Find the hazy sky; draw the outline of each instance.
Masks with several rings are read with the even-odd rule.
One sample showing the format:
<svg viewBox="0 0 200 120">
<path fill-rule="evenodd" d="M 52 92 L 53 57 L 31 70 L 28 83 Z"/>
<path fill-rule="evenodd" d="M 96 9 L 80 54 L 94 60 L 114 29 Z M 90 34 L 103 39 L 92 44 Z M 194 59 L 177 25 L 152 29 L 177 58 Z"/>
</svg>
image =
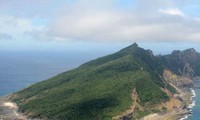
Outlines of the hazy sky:
<svg viewBox="0 0 200 120">
<path fill-rule="evenodd" d="M 151 48 L 156 54 L 161 53 L 167 53 L 173 49 L 183 49 L 193 47 L 200 52 L 200 27 L 200 0 L 0 0 L 0 50 L 45 50 L 43 51 L 64 50 L 91 51 L 114 51 L 133 43 L 136 42 L 141 46 L 147 48 L 145 49 Z"/>
</svg>

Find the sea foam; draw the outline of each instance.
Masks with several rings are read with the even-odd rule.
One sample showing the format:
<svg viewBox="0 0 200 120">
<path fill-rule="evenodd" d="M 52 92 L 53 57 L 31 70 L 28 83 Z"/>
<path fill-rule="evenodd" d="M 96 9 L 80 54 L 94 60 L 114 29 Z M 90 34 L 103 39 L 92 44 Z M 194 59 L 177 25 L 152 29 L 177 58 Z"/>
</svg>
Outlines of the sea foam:
<svg viewBox="0 0 200 120">
<path fill-rule="evenodd" d="M 192 99 L 197 96 L 196 95 L 196 94 L 194 89 L 190 88 L 191 94 L 192 94 L 190 98 L 191 104 L 188 105 L 188 109 L 189 107 L 191 114 L 192 112 L 192 110 L 191 110 L 195 105 L 195 101 Z M 184 115 L 186 116 L 182 116 L 184 117 L 179 120 L 185 120 L 191 115 Z"/>
<path fill-rule="evenodd" d="M 179 120 L 184 120 L 188 118 L 188 115 L 185 115 L 184 117 Z"/>
<path fill-rule="evenodd" d="M 194 102 L 193 98 L 196 97 L 196 93 L 195 93 L 194 89 L 190 88 L 192 95 L 190 99 L 192 103 L 188 106 L 189 109 L 193 108 L 195 105 L 195 100 Z"/>
<path fill-rule="evenodd" d="M 192 98 L 195 97 L 196 97 L 196 93 L 195 93 L 194 89 L 190 88 L 190 89 L 192 93 Z"/>
</svg>

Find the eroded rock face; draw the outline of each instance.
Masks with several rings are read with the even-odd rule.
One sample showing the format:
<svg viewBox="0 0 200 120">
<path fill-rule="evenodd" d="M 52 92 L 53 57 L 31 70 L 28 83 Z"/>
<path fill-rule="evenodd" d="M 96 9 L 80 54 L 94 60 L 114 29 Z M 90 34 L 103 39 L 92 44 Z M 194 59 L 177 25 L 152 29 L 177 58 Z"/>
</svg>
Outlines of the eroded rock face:
<svg viewBox="0 0 200 120">
<path fill-rule="evenodd" d="M 9 100 L 10 96 L 5 96 L 7 97 L 1 97 L 0 100 L 0 120 L 29 120 L 25 117 L 27 116 L 25 116 L 20 113 L 18 113 L 18 109 L 17 105 Z"/>
<path fill-rule="evenodd" d="M 194 85 L 193 81 L 188 78 L 183 76 L 179 76 L 175 74 L 174 75 L 171 71 L 167 70 L 164 70 L 163 76 L 166 81 L 171 84 L 177 87 L 182 88 L 188 87 L 189 88 L 194 87 Z"/>
<path fill-rule="evenodd" d="M 193 76 L 195 76 L 195 72 L 193 68 L 191 67 L 190 63 L 185 63 L 183 70 L 183 76 L 195 77 Z"/>
</svg>

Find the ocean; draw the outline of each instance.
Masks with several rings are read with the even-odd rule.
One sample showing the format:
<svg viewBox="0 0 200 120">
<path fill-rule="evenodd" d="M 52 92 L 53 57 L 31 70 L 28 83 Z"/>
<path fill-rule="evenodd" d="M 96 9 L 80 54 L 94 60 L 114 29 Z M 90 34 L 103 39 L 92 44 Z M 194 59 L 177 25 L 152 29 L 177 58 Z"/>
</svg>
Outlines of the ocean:
<svg viewBox="0 0 200 120">
<path fill-rule="evenodd" d="M 100 53 L 73 52 L 21 52 L 7 52 L 2 52 L 1 50 L 0 55 L 0 96 L 4 96 L 20 90 L 30 85 L 40 81 L 45 80 L 51 77 L 63 72 L 74 68 L 85 62 L 95 58 L 104 55 Z"/>
<path fill-rule="evenodd" d="M 198 88 L 196 88 L 195 91 L 195 97 L 192 98 L 192 100 L 194 104 L 192 105 L 194 105 L 191 110 L 192 110 L 192 114 L 188 116 L 189 117 L 185 120 L 200 120 L 200 89 Z"/>
</svg>

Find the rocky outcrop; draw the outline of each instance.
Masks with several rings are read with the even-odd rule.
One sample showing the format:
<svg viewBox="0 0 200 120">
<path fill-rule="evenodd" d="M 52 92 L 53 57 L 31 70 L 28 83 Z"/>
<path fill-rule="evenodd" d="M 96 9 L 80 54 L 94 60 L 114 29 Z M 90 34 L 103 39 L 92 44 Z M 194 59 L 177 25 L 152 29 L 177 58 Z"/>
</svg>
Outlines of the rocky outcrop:
<svg viewBox="0 0 200 120">
<path fill-rule="evenodd" d="M 162 56 L 157 56 L 157 57 L 159 61 L 164 67 L 164 68 L 169 70 L 178 75 L 188 77 L 193 79 L 194 78 L 198 76 L 200 76 L 200 65 L 199 60 L 200 62 L 200 53 L 196 52 L 196 50 L 192 48 L 182 51 L 178 50 L 174 50 L 171 54 Z"/>
<path fill-rule="evenodd" d="M 192 80 L 188 78 L 183 76 L 179 76 L 175 74 L 174 75 L 171 71 L 167 70 L 164 70 L 163 76 L 166 81 L 170 84 L 179 88 L 185 88 L 185 87 L 189 88 L 194 87 L 194 84 Z"/>
<path fill-rule="evenodd" d="M 29 120 L 24 115 L 18 112 L 18 107 L 15 103 L 11 102 L 10 103 L 10 99 L 11 95 L 3 97 L 0 98 L 0 120 Z"/>
</svg>

